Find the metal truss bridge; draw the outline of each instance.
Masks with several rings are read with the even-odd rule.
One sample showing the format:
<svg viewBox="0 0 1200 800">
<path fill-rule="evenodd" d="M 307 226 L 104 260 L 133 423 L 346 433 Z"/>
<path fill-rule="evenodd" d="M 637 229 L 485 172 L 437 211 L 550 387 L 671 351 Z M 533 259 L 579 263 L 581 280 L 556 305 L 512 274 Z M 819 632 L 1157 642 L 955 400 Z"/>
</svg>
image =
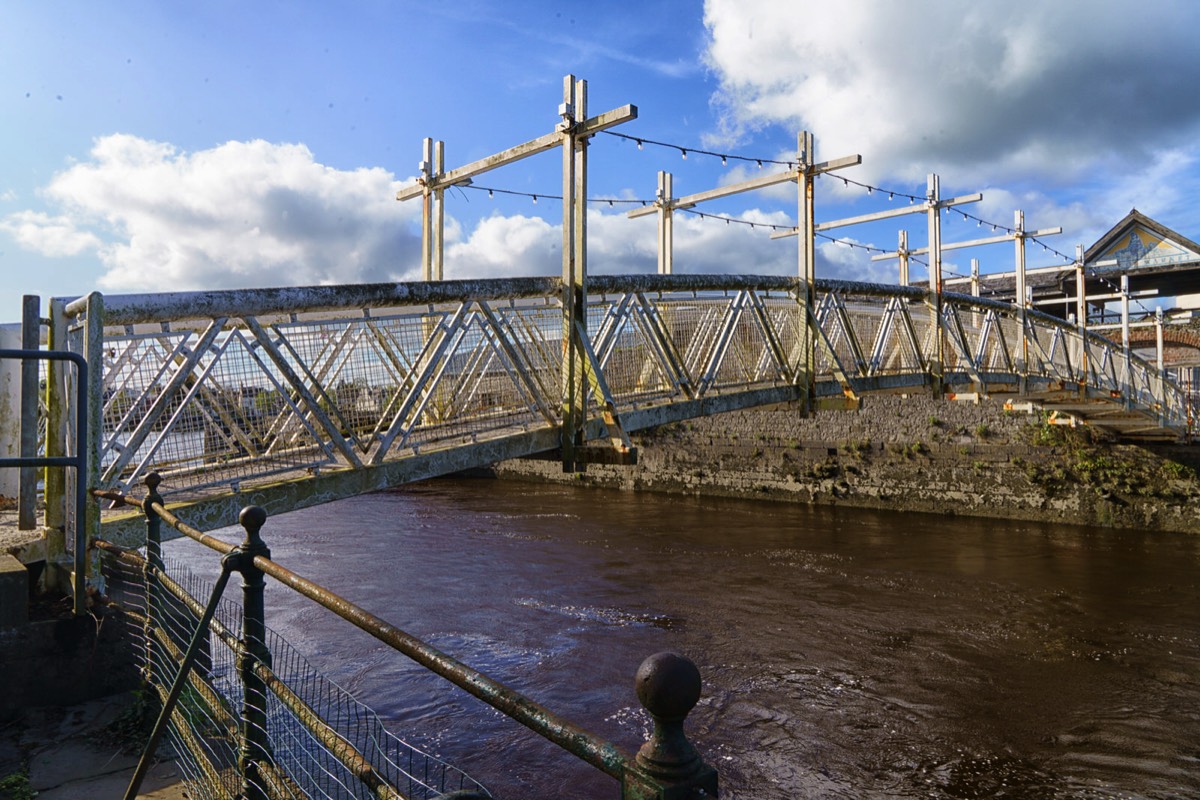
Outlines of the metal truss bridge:
<svg viewBox="0 0 1200 800">
<path fill-rule="evenodd" d="M 88 414 L 86 486 L 93 489 L 136 492 L 147 473 L 158 472 L 166 500 L 204 530 L 234 523 L 239 509 L 253 503 L 276 513 L 526 455 L 547 454 L 574 471 L 590 463 L 632 463 L 637 457 L 628 435 L 638 429 L 743 408 L 792 402 L 798 415 L 820 407 L 854 407 L 864 393 L 883 392 L 1019 396 L 1131 437 L 1177 437 L 1189 432 L 1191 413 L 1187 394 L 1172 378 L 1113 342 L 1057 317 L 996 301 L 911 287 L 816 280 L 809 304 L 804 280 L 769 276 L 638 275 L 589 277 L 581 316 L 566 313 L 564 281 L 554 277 L 116 296 L 99 295 L 51 303 L 51 347 L 81 353 L 89 364 L 86 408 L 75 407 L 71 370 L 50 366 L 50 430 L 72 431 L 71 414 Z M 112 541 L 140 534 L 141 517 L 101 510 L 92 502 L 85 510 L 85 528 Z M 75 451 L 75 442 L 50 445 L 50 451 Z"/>
</svg>

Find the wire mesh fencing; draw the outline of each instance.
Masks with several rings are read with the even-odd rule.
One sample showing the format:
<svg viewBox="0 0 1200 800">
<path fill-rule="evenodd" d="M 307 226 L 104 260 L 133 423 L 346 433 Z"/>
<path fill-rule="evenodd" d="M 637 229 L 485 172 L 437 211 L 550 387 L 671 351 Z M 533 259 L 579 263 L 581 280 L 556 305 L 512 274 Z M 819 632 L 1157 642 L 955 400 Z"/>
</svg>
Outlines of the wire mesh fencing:
<svg viewBox="0 0 1200 800">
<path fill-rule="evenodd" d="M 404 742 L 386 729 L 375 713 L 316 671 L 300 653 L 272 630 L 266 630 L 262 657 L 246 658 L 254 643 L 246 643 L 243 607 L 231 597 L 222 597 L 201 642 L 198 656 L 171 716 L 166 741 L 177 757 L 191 797 L 201 800 L 224 800 L 249 795 L 292 800 L 313 798 L 433 800 L 451 792 L 473 792 L 470 797 L 491 797 L 485 788 L 460 770 Z M 164 701 L 215 585 L 167 558 L 160 567 L 140 552 L 101 545 L 109 597 L 124 608 L 138 642 L 139 666 L 148 688 Z M 246 670 L 252 670 L 266 689 L 258 702 L 246 688 Z M 247 738 L 267 743 L 260 753 L 247 753 Z M 259 735 L 248 737 L 244 727 L 261 719 Z"/>
</svg>

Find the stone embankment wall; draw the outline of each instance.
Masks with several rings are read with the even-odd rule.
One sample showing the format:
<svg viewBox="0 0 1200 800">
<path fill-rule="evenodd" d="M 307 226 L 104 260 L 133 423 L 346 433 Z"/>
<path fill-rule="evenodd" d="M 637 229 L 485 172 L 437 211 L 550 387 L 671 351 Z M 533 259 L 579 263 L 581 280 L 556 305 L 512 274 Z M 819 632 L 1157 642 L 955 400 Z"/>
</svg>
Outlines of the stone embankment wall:
<svg viewBox="0 0 1200 800">
<path fill-rule="evenodd" d="M 564 475 L 558 462 L 523 459 L 497 464 L 495 473 L 503 478 L 559 481 L 610 488 L 728 496 L 893 510 L 1191 532 L 1200 532 L 1200 446 L 1117 444 L 1089 428 L 1051 425 L 1039 414 L 1005 411 L 998 401 L 974 403 L 917 396 L 868 396 L 859 411 L 822 411 L 804 419 L 790 406 L 736 412 L 664 426 L 635 436 L 640 461 L 636 467 L 591 466 L 581 475 Z"/>
</svg>

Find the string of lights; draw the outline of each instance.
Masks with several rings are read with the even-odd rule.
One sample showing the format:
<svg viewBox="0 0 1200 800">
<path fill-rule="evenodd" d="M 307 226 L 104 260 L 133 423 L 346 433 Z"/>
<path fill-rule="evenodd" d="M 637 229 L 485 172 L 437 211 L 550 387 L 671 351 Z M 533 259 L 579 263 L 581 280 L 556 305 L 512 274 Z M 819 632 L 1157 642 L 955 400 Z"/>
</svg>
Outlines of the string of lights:
<svg viewBox="0 0 1200 800">
<path fill-rule="evenodd" d="M 678 151 L 685 160 L 690 153 L 720 159 L 723 165 L 732 160 L 756 164 L 760 169 L 766 164 L 785 166 L 789 169 L 795 169 L 798 162 L 720 152 L 633 136 L 613 131 L 602 131 L 608 135 L 635 142 L 641 151 L 645 144 Z M 897 197 L 906 199 L 910 204 L 927 201 L 924 197 L 895 189 L 878 186 L 843 176 L 821 173 L 818 177 L 841 180 L 844 186 L 853 185 L 865 190 L 867 194 L 886 194 L 889 201 Z M 947 206 L 944 211 L 948 217 L 953 210 L 965 221 L 974 221 L 978 227 L 990 226 L 993 232 L 1002 231 L 1009 235 L 1025 234 L 1014 227 L 988 220 L 958 209 Z M 536 204 L 539 199 L 562 200 L 562 195 L 531 193 L 470 184 L 469 188 L 488 192 L 490 198 L 498 194 L 527 197 Z M 720 219 L 729 224 L 747 225 L 753 228 L 762 227 L 774 230 L 796 230 L 792 227 L 750 221 L 688 209 L 682 209 L 703 218 Z M 610 208 L 617 204 L 651 205 L 654 201 L 641 199 L 587 198 L 588 203 L 607 203 Z M 1025 235 L 1027 240 L 1041 246 L 1043 250 L 1059 258 L 1066 264 L 1074 263 L 1075 259 L 1047 244 L 1038 237 Z M 875 253 L 883 253 L 888 251 L 817 233 L 821 237 L 833 242 Z M 1120 290 L 1118 286 L 1092 268 L 1086 273 L 1119 295 Z M 1150 309 L 1137 298 L 1131 298 L 1143 311 L 1150 313 Z M 962 277 L 969 277 L 945 267 L 946 272 Z M 910 261 L 925 263 L 910 256 Z"/>
<path fill-rule="evenodd" d="M 667 142 L 663 142 L 611 131 L 604 131 L 603 133 L 622 139 L 636 142 L 640 150 L 646 144 L 679 151 L 684 159 L 690 153 L 720 158 L 723 165 L 732 160 L 758 164 L 760 168 L 765 164 L 773 164 L 786 166 L 790 169 L 795 169 L 797 162 L 719 152 Z M 869 194 L 879 193 L 887 195 L 889 201 L 897 197 L 903 198 L 910 203 L 925 202 L 925 197 L 896 189 L 883 187 L 860 181 L 841 175 L 831 175 L 827 173 L 821 173 L 817 177 L 843 181 L 843 186 L 853 185 L 865 190 Z M 978 226 L 990 225 L 994 232 L 1002 230 L 1008 234 L 1018 234 L 1017 229 L 1002 224 L 989 221 L 960 210 L 946 207 L 945 212 L 948 216 L 952 210 L 966 220 L 975 221 Z M 1029 240 L 1041 246 L 1043 250 L 1061 258 L 1067 263 L 1073 262 L 1073 258 L 1055 249 L 1036 237 L 1028 236 Z"/>
<path fill-rule="evenodd" d="M 464 186 L 457 186 L 453 188 L 467 188 L 479 191 L 486 191 L 490 199 L 497 194 L 529 198 L 536 204 L 539 199 L 552 200 L 563 200 L 562 195 L 558 195 L 542 193 L 533 193 L 471 184 Z M 607 203 L 611 208 L 616 204 L 634 204 L 642 206 L 650 205 L 653 201 L 641 199 L 601 198 L 587 198 L 586 202 L 596 204 Z"/>
<path fill-rule="evenodd" d="M 786 166 L 789 170 L 797 168 L 797 161 L 785 161 L 763 157 L 754 157 L 720 152 L 657 141 L 606 130 L 601 133 L 618 138 L 635 142 L 640 150 L 646 145 L 650 145 L 679 151 L 683 159 L 687 160 L 688 154 L 697 154 L 721 159 L 723 166 L 731 160 L 754 163 L 761 169 L 766 164 Z"/>
<path fill-rule="evenodd" d="M 817 176 L 823 178 L 828 177 L 834 180 L 841 180 L 844 186 L 853 185 L 865 189 L 868 195 L 877 192 L 888 195 L 889 201 L 897 197 L 907 199 L 910 204 L 917 202 L 917 201 L 924 202 L 927 198 L 898 190 L 885 188 L 862 182 L 841 175 L 831 176 L 826 173 L 822 173 Z"/>
<path fill-rule="evenodd" d="M 852 249 L 861 249 L 871 253 L 884 253 L 888 252 L 887 250 L 855 242 L 847 239 L 834 237 L 817 231 L 814 236 L 822 238 L 834 243 L 849 247 Z M 795 231 L 795 228 L 790 229 Z"/>
<path fill-rule="evenodd" d="M 745 225 L 751 228 L 768 228 L 773 231 L 785 230 L 783 231 L 794 230 L 793 226 L 758 222 L 699 211 L 693 208 L 685 208 L 683 209 L 677 209 L 701 218 L 724 221 L 726 225 L 733 224 Z"/>
<path fill-rule="evenodd" d="M 641 151 L 646 144 L 678 151 L 685 160 L 689 154 L 697 154 L 721 159 L 722 165 L 731 160 L 757 164 L 760 168 L 765 164 L 781 165 L 791 169 L 796 168 L 797 162 L 719 152 L 610 131 L 602 131 L 608 135 L 635 142 Z M 869 194 L 886 194 L 889 200 L 899 197 L 905 199 L 910 203 L 925 202 L 927 198 L 892 188 L 878 186 L 843 176 L 821 173 L 817 177 L 839 180 L 846 186 L 853 185 L 865 190 Z M 947 216 L 953 211 L 961 216 L 965 221 L 975 221 L 978 227 L 990 226 L 994 232 L 1003 231 L 1011 236 L 1020 233 L 1016 228 L 984 219 L 955 208 L 945 207 Z M 1037 237 L 1025 236 L 1028 240 L 1041 246 L 1045 252 L 1051 253 L 1067 263 L 1074 263 L 1074 258 L 1057 250 Z M 702 217 L 709 217 L 726 220 L 727 224 L 734 222 L 759 226 L 764 224 L 707 214 L 688 209 Z M 1112 283 L 1092 271 L 1092 275 L 1111 287 Z M 847 244 L 852 244 L 844 240 L 826 238 Z M 768 226 L 778 231 L 781 226 Z M 876 252 L 887 252 L 882 250 L 872 250 Z M 869 249 L 862 245 L 852 245 Z"/>
</svg>

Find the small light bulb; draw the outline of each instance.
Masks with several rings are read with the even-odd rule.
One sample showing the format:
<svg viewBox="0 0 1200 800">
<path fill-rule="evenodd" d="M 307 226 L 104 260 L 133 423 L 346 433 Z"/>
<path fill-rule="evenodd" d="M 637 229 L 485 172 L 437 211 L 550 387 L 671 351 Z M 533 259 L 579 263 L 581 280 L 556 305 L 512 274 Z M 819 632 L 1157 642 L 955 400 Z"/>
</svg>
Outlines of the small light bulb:
<svg viewBox="0 0 1200 800">
<path fill-rule="evenodd" d="M 681 155 L 683 160 L 687 160 L 687 150 L 685 149 L 681 149 Z"/>
<path fill-rule="evenodd" d="M 537 204 L 538 200 L 538 198 L 536 194 L 532 196 L 532 200 L 533 204 Z"/>
<path fill-rule="evenodd" d="M 641 140 L 637 140 L 637 148 L 639 151 L 644 149 L 643 147 L 643 143 Z"/>
</svg>

